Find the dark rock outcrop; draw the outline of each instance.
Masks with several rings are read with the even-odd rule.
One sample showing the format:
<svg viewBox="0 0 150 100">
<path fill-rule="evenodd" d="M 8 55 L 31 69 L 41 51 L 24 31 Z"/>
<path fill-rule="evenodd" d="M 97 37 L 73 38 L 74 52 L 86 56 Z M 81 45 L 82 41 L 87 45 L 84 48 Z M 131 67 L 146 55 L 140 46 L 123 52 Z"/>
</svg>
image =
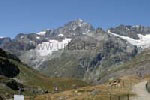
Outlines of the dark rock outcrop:
<svg viewBox="0 0 150 100">
<path fill-rule="evenodd" d="M 24 86 L 20 83 L 19 83 L 14 80 L 8 80 L 10 81 L 6 82 L 6 86 L 7 86 L 13 90 L 20 90 L 24 88 Z"/>
<path fill-rule="evenodd" d="M 15 60 L 19 62 L 21 61 L 15 56 L 11 54 L 7 53 L 1 49 L 0 50 L 0 75 L 3 75 L 9 78 L 12 78 L 18 75 L 20 71 L 18 67 L 16 67 L 18 66 L 14 64 L 10 61 L 12 60 Z M 8 59 L 5 59 L 6 58 Z"/>
<path fill-rule="evenodd" d="M 9 60 L 5 60 L 0 58 L 0 75 L 3 75 L 9 78 L 12 78 L 18 75 L 20 71 L 16 65 L 11 63 Z"/>
</svg>

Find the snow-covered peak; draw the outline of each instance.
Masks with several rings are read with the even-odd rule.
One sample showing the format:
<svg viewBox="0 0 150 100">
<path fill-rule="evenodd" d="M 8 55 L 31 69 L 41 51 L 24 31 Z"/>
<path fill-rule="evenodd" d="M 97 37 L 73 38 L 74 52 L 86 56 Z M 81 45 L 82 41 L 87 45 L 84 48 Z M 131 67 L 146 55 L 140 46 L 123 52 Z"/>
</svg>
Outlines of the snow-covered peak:
<svg viewBox="0 0 150 100">
<path fill-rule="evenodd" d="M 108 29 L 108 33 L 117 37 L 119 37 L 125 40 L 126 40 L 131 44 L 143 49 L 150 48 L 150 34 L 145 35 L 139 34 L 138 35 L 139 39 L 134 39 L 127 36 L 122 36 L 115 33 L 113 33 L 109 30 Z"/>
</svg>

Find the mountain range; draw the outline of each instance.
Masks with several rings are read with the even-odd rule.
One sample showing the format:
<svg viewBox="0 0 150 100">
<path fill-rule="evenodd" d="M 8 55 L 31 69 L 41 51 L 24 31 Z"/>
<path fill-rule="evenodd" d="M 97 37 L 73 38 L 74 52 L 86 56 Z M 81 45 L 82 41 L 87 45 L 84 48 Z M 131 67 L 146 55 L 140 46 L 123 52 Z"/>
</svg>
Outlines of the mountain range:
<svg viewBox="0 0 150 100">
<path fill-rule="evenodd" d="M 76 78 L 97 84 L 97 83 L 101 83 L 110 78 L 109 76 L 109 72 L 114 73 L 116 69 L 123 68 L 120 66 L 123 66 L 131 60 L 136 58 L 139 55 L 146 50 L 150 48 L 150 27 L 146 27 L 141 25 L 134 25 L 136 26 L 128 25 L 120 25 L 116 27 L 108 28 L 110 29 L 105 30 L 101 28 L 95 28 L 90 24 L 81 19 L 76 19 L 78 20 L 71 21 L 61 27 L 54 29 L 43 30 L 37 33 L 20 33 L 13 39 L 6 37 L 0 37 L 0 48 L 11 53 L 15 55 L 24 63 L 42 73 L 52 78 Z M 113 74 L 112 77 L 116 77 Z"/>
</svg>

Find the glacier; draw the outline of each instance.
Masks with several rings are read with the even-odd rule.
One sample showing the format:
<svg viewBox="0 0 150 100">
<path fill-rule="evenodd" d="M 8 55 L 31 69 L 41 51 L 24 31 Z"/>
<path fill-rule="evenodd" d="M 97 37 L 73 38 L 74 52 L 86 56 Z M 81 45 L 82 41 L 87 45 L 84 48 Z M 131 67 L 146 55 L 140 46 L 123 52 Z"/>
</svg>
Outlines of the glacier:
<svg viewBox="0 0 150 100">
<path fill-rule="evenodd" d="M 125 36 L 121 36 L 115 33 L 113 33 L 109 30 L 108 29 L 108 33 L 114 36 L 119 37 L 127 41 L 131 44 L 143 49 L 150 48 L 150 34 L 145 35 L 139 34 L 138 35 L 139 39 L 135 39 Z"/>
</svg>

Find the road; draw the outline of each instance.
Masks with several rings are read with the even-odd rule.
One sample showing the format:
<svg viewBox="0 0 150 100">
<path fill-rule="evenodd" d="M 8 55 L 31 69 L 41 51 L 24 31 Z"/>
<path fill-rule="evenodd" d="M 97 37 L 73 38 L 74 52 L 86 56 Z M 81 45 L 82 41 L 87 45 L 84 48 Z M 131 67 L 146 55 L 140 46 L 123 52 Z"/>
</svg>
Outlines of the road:
<svg viewBox="0 0 150 100">
<path fill-rule="evenodd" d="M 150 93 L 148 93 L 146 89 L 146 85 L 147 81 L 143 81 L 145 82 L 141 82 L 137 84 L 133 87 L 132 92 L 136 94 L 138 96 L 132 97 L 131 96 L 131 100 L 150 100 Z"/>
</svg>

